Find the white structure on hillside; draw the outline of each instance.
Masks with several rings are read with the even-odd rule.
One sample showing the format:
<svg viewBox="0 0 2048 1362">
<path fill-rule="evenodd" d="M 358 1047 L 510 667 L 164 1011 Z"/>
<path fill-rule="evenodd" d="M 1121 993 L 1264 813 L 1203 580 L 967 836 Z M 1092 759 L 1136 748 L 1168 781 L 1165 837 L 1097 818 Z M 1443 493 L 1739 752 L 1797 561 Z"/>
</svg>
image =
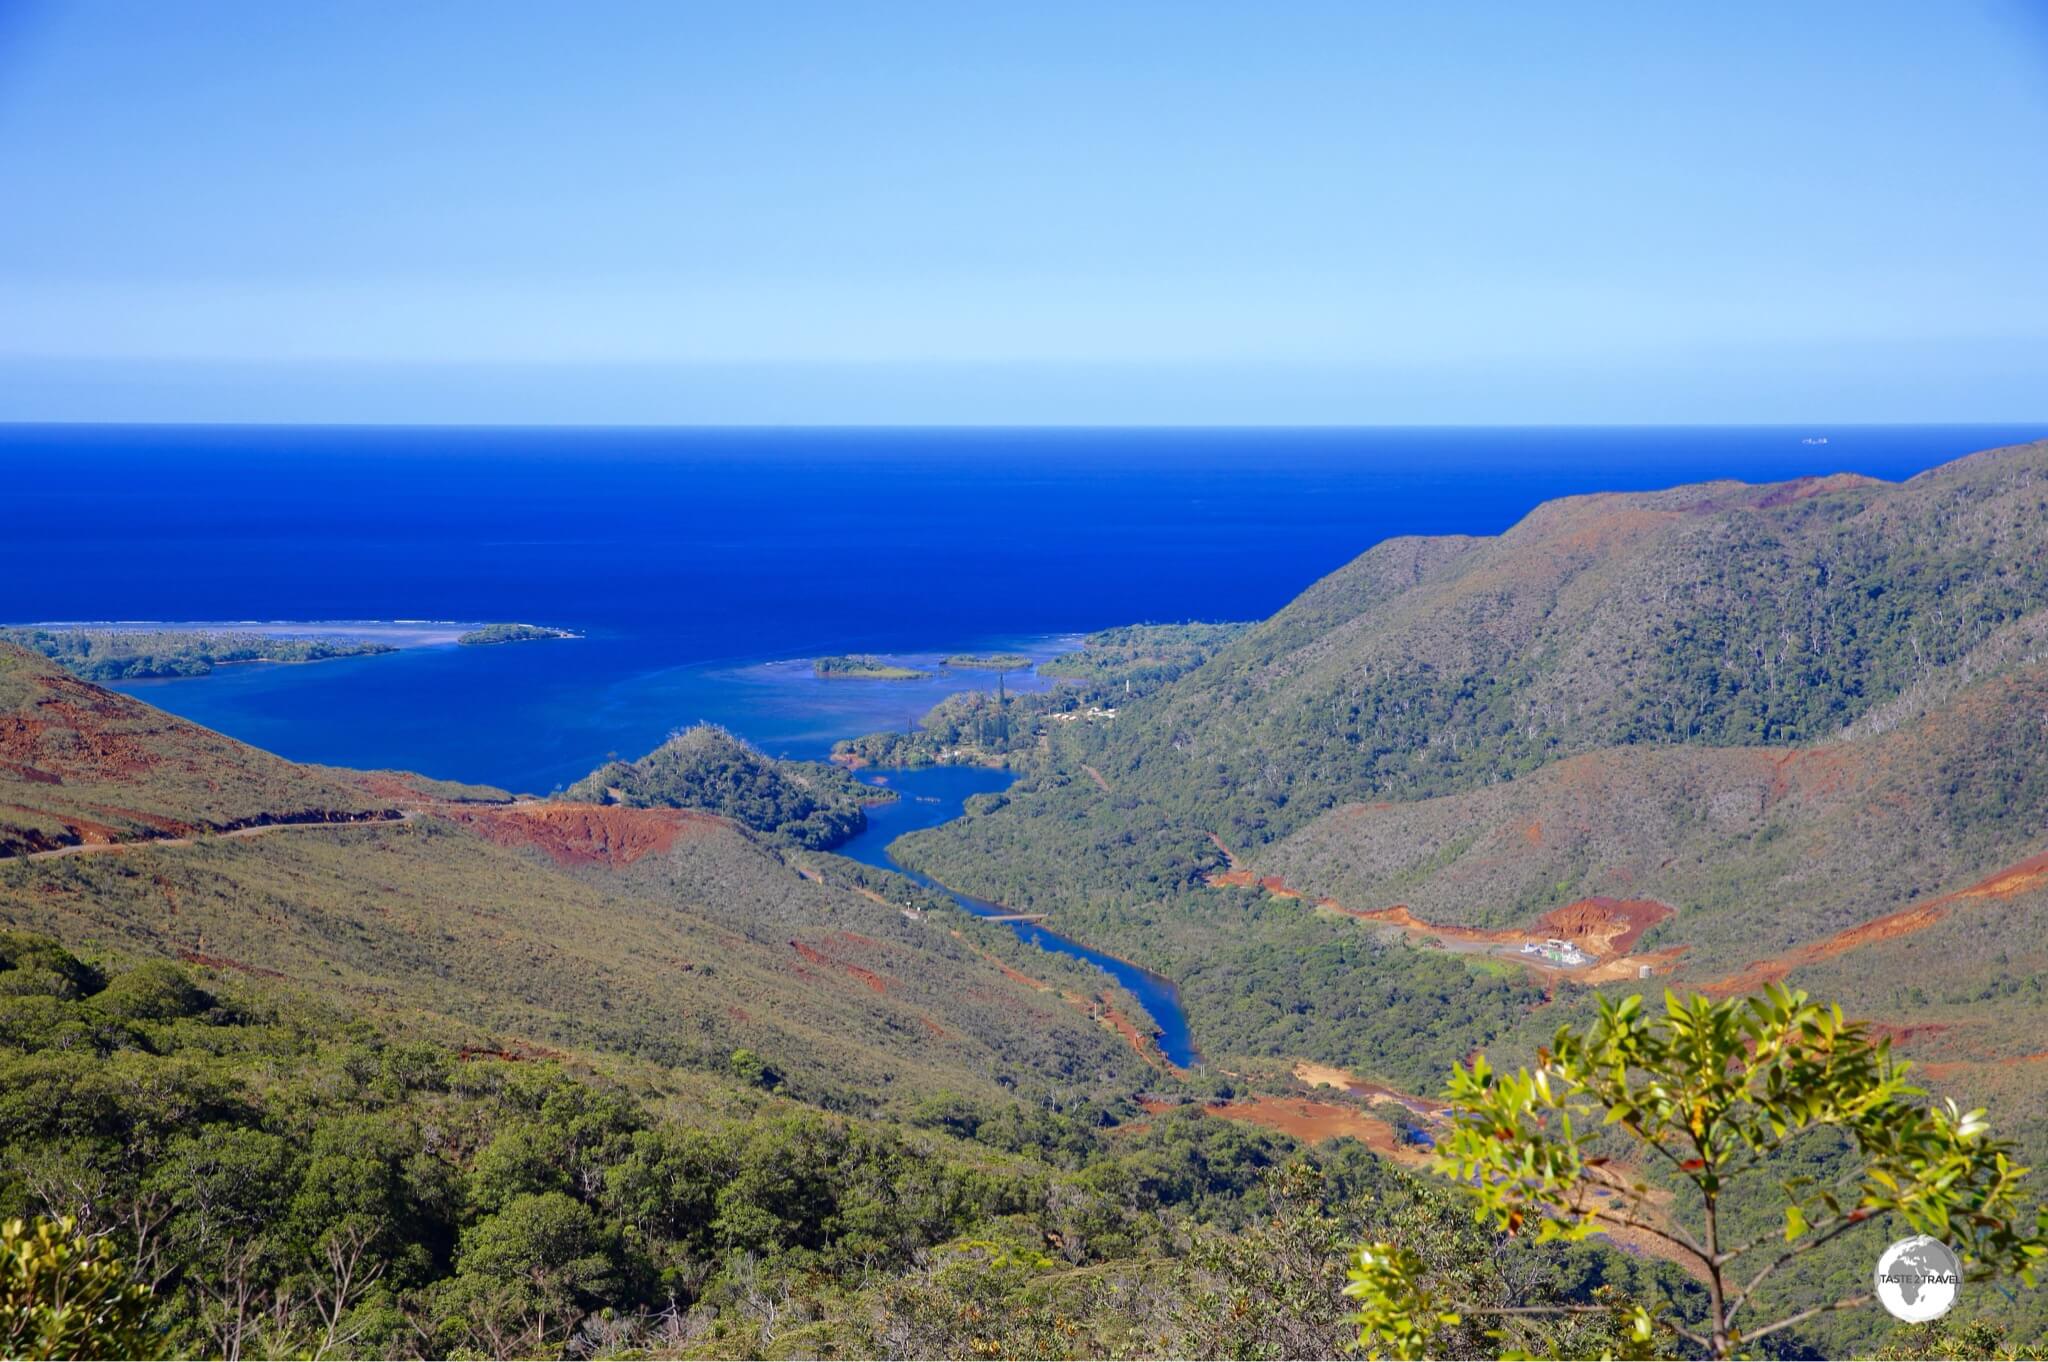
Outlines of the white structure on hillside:
<svg viewBox="0 0 2048 1362">
<path fill-rule="evenodd" d="M 1550 963 L 1566 967 L 1579 967 L 1591 963 L 1593 957 L 1585 953 L 1572 942 L 1564 939 L 1551 938 L 1540 942 L 1528 942 L 1522 947 L 1521 954 L 1538 957 Z"/>
</svg>

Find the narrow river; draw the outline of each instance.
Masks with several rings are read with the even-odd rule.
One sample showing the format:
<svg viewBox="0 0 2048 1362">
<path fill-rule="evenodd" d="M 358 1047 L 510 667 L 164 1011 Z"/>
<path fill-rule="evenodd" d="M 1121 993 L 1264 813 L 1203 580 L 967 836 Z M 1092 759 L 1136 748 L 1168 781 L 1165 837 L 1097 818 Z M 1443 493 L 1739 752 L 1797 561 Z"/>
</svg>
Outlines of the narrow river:
<svg viewBox="0 0 2048 1362">
<path fill-rule="evenodd" d="M 888 844 L 906 832 L 935 826 L 961 816 L 965 799 L 973 794 L 1000 792 L 1014 781 L 1009 772 L 970 767 L 943 766 L 911 769 L 868 769 L 859 773 L 862 780 L 896 790 L 899 800 L 868 808 L 868 828 L 834 850 L 841 855 L 900 874 L 948 896 L 966 911 L 980 917 L 999 917 L 1011 912 L 1002 906 L 964 895 L 896 862 L 888 853 Z M 1191 1067 L 1200 1062 L 1175 986 L 1170 981 L 1123 960 L 1095 950 L 1032 921 L 1012 921 L 1005 924 L 1022 940 L 1042 949 L 1084 961 L 1108 973 L 1136 999 L 1153 1022 L 1161 1052 L 1176 1066 Z"/>
</svg>

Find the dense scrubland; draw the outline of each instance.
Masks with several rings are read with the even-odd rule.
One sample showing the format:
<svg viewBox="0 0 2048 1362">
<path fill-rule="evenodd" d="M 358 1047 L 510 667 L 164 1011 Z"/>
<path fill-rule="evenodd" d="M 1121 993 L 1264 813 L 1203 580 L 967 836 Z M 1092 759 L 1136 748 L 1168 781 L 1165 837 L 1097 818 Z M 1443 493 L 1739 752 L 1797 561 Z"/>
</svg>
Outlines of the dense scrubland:
<svg viewBox="0 0 2048 1362">
<path fill-rule="evenodd" d="M 285 989 L 203 979 L 165 961 L 103 971 L 43 938 L 0 938 L 0 1204 L 58 1209 L 121 1241 L 155 1298 L 148 1325 L 167 1351 L 223 1355 L 927 1356 L 1332 1355 L 1345 1346 L 1342 1255 L 1359 1236 L 1427 1229 L 1506 1300 L 1531 1303 L 1642 1289 L 1670 1271 L 1591 1249 L 1507 1243 L 1355 1144 L 1304 1152 L 1283 1138 L 1189 1113 L 1117 1129 L 1085 1102 L 1060 1110 L 933 1089 L 883 1121 L 831 1115 L 779 1095 L 773 1070 L 738 1050 L 723 1073 L 561 1062 L 460 1048 L 453 1037 L 419 1021 L 369 1022 Z"/>
</svg>

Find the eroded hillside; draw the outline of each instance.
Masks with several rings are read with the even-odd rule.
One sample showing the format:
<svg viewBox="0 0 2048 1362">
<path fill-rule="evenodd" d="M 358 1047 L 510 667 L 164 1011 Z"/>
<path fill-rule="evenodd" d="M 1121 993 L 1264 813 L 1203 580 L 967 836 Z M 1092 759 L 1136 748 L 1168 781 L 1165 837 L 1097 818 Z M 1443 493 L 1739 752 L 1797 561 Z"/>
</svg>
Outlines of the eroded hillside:
<svg viewBox="0 0 2048 1362">
<path fill-rule="evenodd" d="M 345 821 L 394 815 L 391 790 L 295 765 L 75 677 L 43 656 L 0 642 L 0 856 L 87 843 L 106 843 L 289 821 Z"/>
<path fill-rule="evenodd" d="M 1038 963 L 1061 987 L 1045 987 L 988 957 L 991 943 L 959 939 L 962 927 L 812 867 L 800 867 L 731 819 L 694 810 L 468 797 L 469 791 L 388 773 L 352 773 L 292 764 L 69 676 L 41 659 L 14 651 L 0 658 L 0 802 L 8 837 L 0 857 L 0 924 L 338 994 L 366 1006 L 426 1012 L 472 1028 L 480 1042 L 637 1055 L 675 1066 L 721 1069 L 734 1049 L 753 1050 L 797 1091 L 836 1105 L 877 1106 L 903 1093 L 1060 1084 L 1113 1087 L 1152 1071 L 1103 1015 L 1101 977 Z"/>
</svg>

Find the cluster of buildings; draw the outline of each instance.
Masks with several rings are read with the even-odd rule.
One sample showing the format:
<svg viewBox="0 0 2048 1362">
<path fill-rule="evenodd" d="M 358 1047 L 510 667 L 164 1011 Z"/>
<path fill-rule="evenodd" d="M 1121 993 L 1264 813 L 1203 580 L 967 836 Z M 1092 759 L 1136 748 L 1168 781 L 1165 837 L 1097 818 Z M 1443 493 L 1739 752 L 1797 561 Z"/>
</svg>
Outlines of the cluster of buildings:
<svg viewBox="0 0 2048 1362">
<path fill-rule="evenodd" d="M 1071 723 L 1081 719 L 1091 722 L 1104 721 L 1112 721 L 1118 716 L 1119 708 L 1092 705 L 1085 711 L 1065 711 L 1048 713 L 1042 717 L 1051 721 L 1063 723 Z"/>
<path fill-rule="evenodd" d="M 1566 967 L 1578 967 L 1591 963 L 1594 958 L 1578 948 L 1574 943 L 1563 939 L 1551 938 L 1540 942 L 1530 941 L 1521 948 L 1522 955 L 1538 957 L 1551 964 Z"/>
</svg>

